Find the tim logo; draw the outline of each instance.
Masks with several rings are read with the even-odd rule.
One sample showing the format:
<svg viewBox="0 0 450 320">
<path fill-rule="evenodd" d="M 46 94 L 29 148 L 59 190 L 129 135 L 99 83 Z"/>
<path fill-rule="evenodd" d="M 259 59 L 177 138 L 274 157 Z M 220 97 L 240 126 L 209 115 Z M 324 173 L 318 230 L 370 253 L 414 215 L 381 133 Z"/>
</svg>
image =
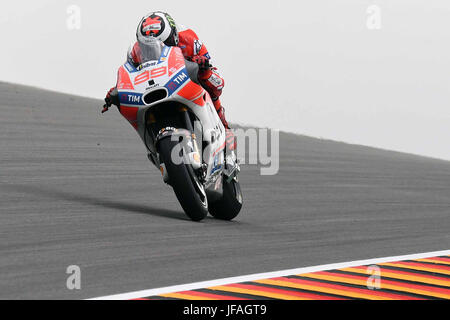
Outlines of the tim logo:
<svg viewBox="0 0 450 320">
<path fill-rule="evenodd" d="M 135 103 L 140 103 L 140 101 L 141 97 L 136 95 L 128 95 L 128 102 Z"/>
<path fill-rule="evenodd" d="M 175 78 L 173 80 L 175 83 L 179 85 L 179 84 L 183 83 L 183 81 L 187 79 L 188 76 L 183 72 Z"/>
<path fill-rule="evenodd" d="M 141 96 L 140 95 L 130 94 L 122 94 L 120 99 L 122 103 L 135 104 L 135 105 L 140 104 L 141 100 Z"/>
</svg>

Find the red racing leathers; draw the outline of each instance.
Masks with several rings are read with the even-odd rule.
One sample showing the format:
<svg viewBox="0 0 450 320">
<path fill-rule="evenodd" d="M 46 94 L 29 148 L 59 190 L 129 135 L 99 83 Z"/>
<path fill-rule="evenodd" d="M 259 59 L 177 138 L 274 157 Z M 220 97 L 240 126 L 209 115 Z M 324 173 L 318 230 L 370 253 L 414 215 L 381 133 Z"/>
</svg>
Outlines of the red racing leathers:
<svg viewBox="0 0 450 320">
<path fill-rule="evenodd" d="M 202 64 L 204 64 L 207 59 L 207 65 L 209 65 L 210 56 L 206 47 L 201 41 L 193 30 L 182 26 L 178 27 L 179 33 L 179 46 L 183 53 L 184 57 L 188 60 L 194 61 L 200 65 L 199 80 L 203 87 L 210 95 L 213 101 L 216 110 L 227 132 L 227 150 L 232 150 L 236 149 L 236 140 L 234 134 L 230 129 L 227 121 L 225 117 L 225 111 L 222 106 L 219 98 L 225 83 L 223 78 L 220 75 L 215 67 L 202 68 Z"/>
</svg>

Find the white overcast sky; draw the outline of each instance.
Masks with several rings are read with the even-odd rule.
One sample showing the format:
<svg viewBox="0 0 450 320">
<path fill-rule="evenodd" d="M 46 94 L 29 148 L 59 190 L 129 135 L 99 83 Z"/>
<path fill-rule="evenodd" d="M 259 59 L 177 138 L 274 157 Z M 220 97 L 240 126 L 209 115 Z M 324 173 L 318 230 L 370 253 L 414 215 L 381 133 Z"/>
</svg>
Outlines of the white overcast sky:
<svg viewBox="0 0 450 320">
<path fill-rule="evenodd" d="M 0 13 L 0 38 L 2 42 L 0 53 L 0 81 L 16 82 L 101 99 L 108 88 L 115 84 L 116 70 L 123 61 L 140 17 L 151 10 L 166 10 L 179 22 L 193 28 L 205 43 L 226 81 L 223 97 L 229 120 L 240 123 L 266 126 L 313 136 L 436 157 L 450 160 L 450 0 L 386 0 L 234 1 L 186 1 L 182 0 L 162 1 L 116 1 L 16 0 L 2 2 Z M 66 8 L 76 4 L 81 10 L 81 29 L 69 31 L 66 24 L 69 15 Z M 368 17 L 367 8 L 376 4 L 381 10 L 381 30 L 369 30 L 366 24 Z"/>
</svg>

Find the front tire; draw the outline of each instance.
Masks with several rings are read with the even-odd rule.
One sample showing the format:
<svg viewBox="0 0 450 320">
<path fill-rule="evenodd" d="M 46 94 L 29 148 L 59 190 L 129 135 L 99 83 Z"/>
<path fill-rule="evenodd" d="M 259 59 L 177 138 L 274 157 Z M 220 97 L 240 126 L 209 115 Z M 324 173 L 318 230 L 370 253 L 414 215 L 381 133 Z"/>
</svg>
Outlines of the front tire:
<svg viewBox="0 0 450 320">
<path fill-rule="evenodd" d="M 189 164 L 182 163 L 178 165 L 173 162 L 171 156 L 173 148 L 180 143 L 176 141 L 172 141 L 170 137 L 168 137 L 159 141 L 159 151 L 169 176 L 169 183 L 172 187 L 178 200 L 186 214 L 192 220 L 197 222 L 202 220 L 208 215 L 208 201 L 203 186 L 199 181 L 192 168 Z"/>
<path fill-rule="evenodd" d="M 230 181 L 232 182 L 223 181 L 223 195 L 222 199 L 210 204 L 209 211 L 211 215 L 217 219 L 229 221 L 233 220 L 240 213 L 243 203 L 243 199 L 241 189 L 237 178 Z"/>
</svg>

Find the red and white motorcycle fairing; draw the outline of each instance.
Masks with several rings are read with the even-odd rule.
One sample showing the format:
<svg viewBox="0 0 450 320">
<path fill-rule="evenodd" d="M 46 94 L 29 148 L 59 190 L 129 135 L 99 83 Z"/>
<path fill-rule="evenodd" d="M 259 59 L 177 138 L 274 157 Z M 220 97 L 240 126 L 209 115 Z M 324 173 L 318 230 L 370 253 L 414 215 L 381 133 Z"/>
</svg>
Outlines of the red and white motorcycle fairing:
<svg viewBox="0 0 450 320">
<path fill-rule="evenodd" d="M 161 50 L 150 59 L 136 68 L 128 62 L 119 68 L 117 84 L 119 111 L 137 131 L 146 146 L 150 159 L 163 173 L 164 181 L 173 187 L 178 199 L 189 217 L 196 221 L 203 219 L 209 211 L 214 217 L 225 220 L 231 220 L 238 215 L 242 206 L 242 195 L 238 179 L 239 166 L 234 151 L 226 151 L 226 132 L 209 95 L 197 81 L 198 66 L 194 63 L 185 60 L 181 50 L 176 47 L 168 47 L 161 44 Z M 171 146 L 171 160 L 168 161 L 167 156 L 162 157 L 157 147 L 164 138 L 165 154 L 168 154 L 167 137 L 173 137 L 186 136 L 190 150 L 180 152 L 187 169 L 180 174 L 173 161 L 175 147 Z M 184 116 L 184 126 L 172 125 L 160 117 L 162 111 L 175 114 L 178 112 Z M 182 180 L 192 180 L 192 185 L 185 184 Z M 190 189 L 193 199 L 187 194 Z M 180 182 L 174 184 L 174 177 Z M 165 167 L 169 162 L 171 169 Z M 174 116 L 173 124 L 177 122 Z M 227 161 L 224 160 L 227 153 Z"/>
<path fill-rule="evenodd" d="M 147 110 L 159 104 L 173 101 L 183 104 L 196 116 L 203 128 L 202 139 L 207 142 L 211 154 L 203 154 L 209 159 L 204 159 L 206 163 L 212 163 L 208 171 L 207 180 L 216 167 L 224 165 L 223 151 L 225 147 L 225 129 L 217 114 L 209 94 L 198 84 L 191 80 L 186 65 L 184 57 L 180 49 L 176 47 L 164 47 L 159 60 L 149 61 L 136 68 L 127 63 L 119 68 L 117 86 L 120 102 L 120 112 L 137 131 L 152 154 L 156 153 L 154 141 L 149 141 L 146 135 L 146 116 Z M 163 96 L 166 91 L 166 97 L 155 101 L 148 97 L 157 96 L 156 91 Z"/>
</svg>

